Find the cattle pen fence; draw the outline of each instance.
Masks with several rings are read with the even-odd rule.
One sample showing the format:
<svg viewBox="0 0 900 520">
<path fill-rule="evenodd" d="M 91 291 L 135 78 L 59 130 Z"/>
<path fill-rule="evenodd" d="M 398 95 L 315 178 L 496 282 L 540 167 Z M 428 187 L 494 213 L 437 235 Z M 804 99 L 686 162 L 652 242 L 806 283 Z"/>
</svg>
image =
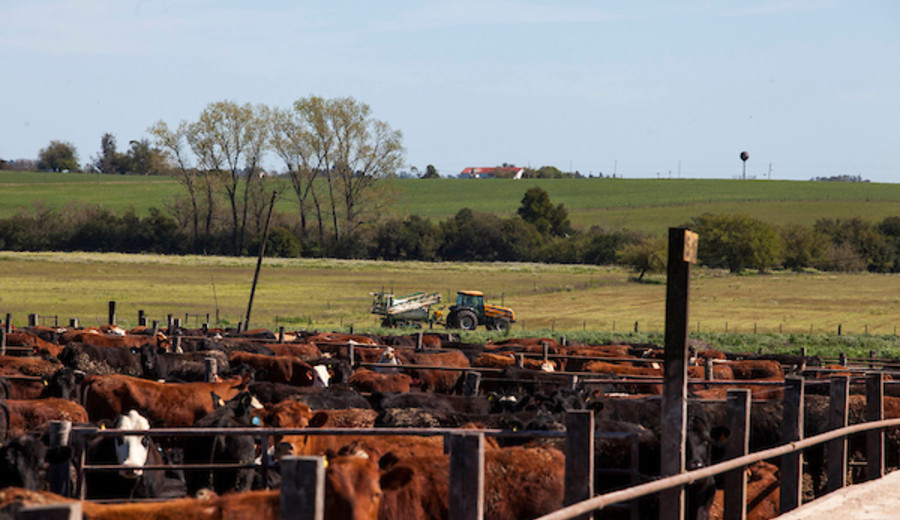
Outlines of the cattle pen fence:
<svg viewBox="0 0 900 520">
<path fill-rule="evenodd" d="M 635 434 L 596 432 L 593 412 L 588 410 L 570 411 L 566 415 L 564 432 L 414 428 L 156 428 L 148 430 L 102 430 L 92 427 L 74 426 L 67 438 L 51 439 L 51 443 L 70 445 L 75 455 L 77 478 L 66 483 L 68 471 L 51 472 L 51 490 L 68 490 L 72 496 L 85 497 L 84 476 L 87 471 L 117 471 L 125 466 L 85 464 L 84 445 L 90 437 L 145 435 L 157 437 L 215 435 L 248 435 L 259 439 L 260 446 L 267 446 L 270 438 L 279 435 L 400 435 L 443 436 L 445 451 L 450 456 L 450 519 L 471 520 L 484 518 L 484 491 L 485 437 L 529 437 L 540 436 L 563 439 L 565 456 L 564 508 L 544 516 L 540 520 L 560 520 L 591 517 L 591 513 L 617 504 L 630 508 L 632 518 L 639 518 L 636 499 L 671 489 L 678 489 L 704 478 L 721 475 L 724 483 L 724 519 L 742 518 L 746 507 L 746 467 L 759 461 L 777 460 L 780 468 L 780 512 L 784 513 L 799 507 L 802 502 L 803 450 L 824 444 L 828 492 L 847 486 L 849 469 L 848 442 L 849 437 L 865 435 L 865 479 L 879 479 L 886 471 L 885 431 L 900 426 L 900 418 L 884 420 L 884 373 L 874 372 L 865 375 L 866 410 L 864 422 L 849 426 L 850 375 L 831 376 L 828 381 L 806 381 L 798 376 L 785 379 L 781 436 L 784 444 L 749 454 L 751 398 L 749 389 L 729 389 L 727 393 L 727 423 L 731 433 L 725 446 L 725 461 L 707 467 L 645 482 L 636 465 L 639 453 Z M 323 457 L 288 457 L 280 460 L 282 519 L 322 519 L 324 512 L 325 461 Z M 628 486 L 599 494 L 595 494 L 595 475 L 602 474 L 595 465 L 594 450 L 596 440 L 605 437 L 630 442 L 630 469 L 625 470 Z M 804 439 L 804 400 L 806 383 L 829 383 L 828 432 Z M 260 462 L 228 464 L 203 464 L 146 466 L 147 470 L 181 469 L 190 471 L 272 467 L 274 463 L 265 454 Z M 34 518 L 25 508 L 21 518 Z"/>
</svg>

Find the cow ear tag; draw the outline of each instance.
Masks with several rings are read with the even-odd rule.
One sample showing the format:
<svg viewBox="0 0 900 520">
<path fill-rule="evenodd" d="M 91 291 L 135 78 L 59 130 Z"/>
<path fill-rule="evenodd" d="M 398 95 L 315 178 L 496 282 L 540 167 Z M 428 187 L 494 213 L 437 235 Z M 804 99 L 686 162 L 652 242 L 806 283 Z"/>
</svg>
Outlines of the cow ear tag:
<svg viewBox="0 0 900 520">
<path fill-rule="evenodd" d="M 42 381 L 44 385 L 45 386 L 49 386 L 49 381 L 48 381 L 45 379 L 42 380 Z"/>
<path fill-rule="evenodd" d="M 224 405 L 226 404 L 224 400 L 225 399 L 219 398 L 218 402 L 218 406 L 223 407 L 221 406 L 226 406 Z"/>
<path fill-rule="evenodd" d="M 255 426 L 261 426 L 261 422 L 259 417 L 258 416 L 254 416 L 251 421 L 251 423 Z"/>
<path fill-rule="evenodd" d="M 106 425 L 102 423 L 100 425 L 100 429 L 102 430 L 106 430 Z"/>
</svg>

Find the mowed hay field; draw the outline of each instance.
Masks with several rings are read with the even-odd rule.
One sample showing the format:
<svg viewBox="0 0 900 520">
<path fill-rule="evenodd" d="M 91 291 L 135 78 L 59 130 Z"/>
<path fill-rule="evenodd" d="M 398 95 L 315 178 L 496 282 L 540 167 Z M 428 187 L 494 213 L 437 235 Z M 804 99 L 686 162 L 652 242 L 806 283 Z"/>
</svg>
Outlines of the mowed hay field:
<svg viewBox="0 0 900 520">
<path fill-rule="evenodd" d="M 442 292 L 446 301 L 459 289 L 483 290 L 489 302 L 512 306 L 518 318 L 512 333 L 584 331 L 630 332 L 636 325 L 642 333 L 664 331 L 665 285 L 662 275 L 651 279 L 651 283 L 634 283 L 625 269 L 607 267 L 501 263 L 489 264 L 353 261 L 318 259 L 265 259 L 252 310 L 251 327 L 299 329 L 375 329 L 379 319 L 369 312 L 370 292 L 390 288 L 398 295 L 422 290 Z M 247 258 L 66 253 L 0 253 L 0 313 L 11 313 L 14 324 L 25 325 L 29 313 L 39 314 L 44 324 L 65 323 L 76 316 L 84 326 L 106 323 L 108 302 L 117 301 L 118 321 L 125 326 L 136 325 L 138 310 L 144 310 L 150 319 L 164 323 L 168 314 L 187 320 L 189 326 L 199 323 L 195 315 L 215 317 L 217 309 L 223 324 L 234 325 L 245 317 L 256 260 Z M 693 269 L 690 300 L 691 332 L 738 333 L 834 334 L 840 324 L 844 334 L 893 335 L 900 324 L 900 279 L 899 275 L 775 273 L 765 275 L 735 276 L 702 268 Z"/>
<path fill-rule="evenodd" d="M 526 190 L 537 185 L 546 190 L 554 204 L 564 204 L 575 228 L 585 229 L 598 225 L 611 229 L 624 228 L 662 235 L 670 227 L 683 225 L 692 218 L 707 212 L 720 214 L 735 213 L 745 214 L 775 224 L 792 223 L 812 225 L 820 218 L 860 218 L 874 222 L 900 213 L 900 184 L 785 181 L 747 181 L 704 179 L 576 179 L 475 180 L 465 179 L 387 179 L 393 199 L 386 216 L 420 215 L 436 221 L 451 217 L 462 208 L 508 216 L 514 215 Z M 116 213 L 132 209 L 139 215 L 146 215 L 153 206 L 165 211 L 176 197 L 185 195 L 185 190 L 174 177 L 153 176 L 72 174 L 0 171 L 0 218 L 35 207 L 61 208 L 73 203 L 97 204 Z M 287 214 L 296 213 L 296 200 L 286 178 L 269 179 L 282 194 L 276 209 Z"/>
</svg>

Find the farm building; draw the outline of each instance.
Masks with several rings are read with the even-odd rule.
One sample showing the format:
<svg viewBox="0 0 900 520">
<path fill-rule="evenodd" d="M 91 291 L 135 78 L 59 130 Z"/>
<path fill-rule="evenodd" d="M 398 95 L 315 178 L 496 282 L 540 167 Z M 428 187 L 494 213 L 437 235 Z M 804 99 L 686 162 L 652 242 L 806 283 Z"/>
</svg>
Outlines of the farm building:
<svg viewBox="0 0 900 520">
<path fill-rule="evenodd" d="M 462 170 L 459 175 L 460 178 L 484 179 L 493 178 L 504 178 L 521 179 L 524 173 L 524 168 L 516 167 L 467 167 Z"/>
</svg>

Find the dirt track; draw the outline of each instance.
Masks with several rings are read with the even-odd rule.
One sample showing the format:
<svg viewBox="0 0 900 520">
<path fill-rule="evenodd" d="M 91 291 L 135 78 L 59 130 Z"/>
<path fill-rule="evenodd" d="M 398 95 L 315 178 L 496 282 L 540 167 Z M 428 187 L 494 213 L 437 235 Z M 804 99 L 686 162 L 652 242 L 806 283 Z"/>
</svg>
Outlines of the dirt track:
<svg viewBox="0 0 900 520">
<path fill-rule="evenodd" d="M 890 474 L 877 481 L 850 486 L 805 505 L 794 511 L 778 517 L 779 520 L 883 520 L 900 518 L 900 470 Z"/>
</svg>

